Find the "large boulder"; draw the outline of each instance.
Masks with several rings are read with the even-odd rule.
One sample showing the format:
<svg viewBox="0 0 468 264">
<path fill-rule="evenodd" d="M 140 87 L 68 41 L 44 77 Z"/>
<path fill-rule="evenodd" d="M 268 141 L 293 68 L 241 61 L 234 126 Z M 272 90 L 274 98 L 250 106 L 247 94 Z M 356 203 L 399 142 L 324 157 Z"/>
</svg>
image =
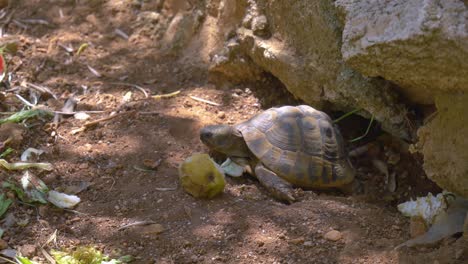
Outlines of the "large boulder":
<svg viewBox="0 0 468 264">
<path fill-rule="evenodd" d="M 440 92 L 459 91 L 468 91 L 468 25 L 468 15 L 467 2 L 458 0 L 411 0 L 337 0 L 336 4 L 342 12 L 342 17 L 345 24 L 343 32 L 343 43 L 341 49 L 344 59 L 348 65 L 367 76 L 379 76 L 396 83 L 401 87 L 401 91 L 410 99 L 418 103 L 428 104 L 432 103 L 436 94 Z"/>
<path fill-rule="evenodd" d="M 418 130 L 418 134 L 419 140 L 416 146 L 416 150 L 422 153 L 424 157 L 424 162 L 423 167 L 428 177 L 437 183 L 438 185 L 447 190 L 468 198 L 468 113 L 468 94 L 456 93 L 447 93 L 442 95 L 437 96 L 435 100 L 437 108 L 435 116 L 424 126 Z"/>
<path fill-rule="evenodd" d="M 292 94 L 317 108 L 321 108 L 324 102 L 330 103 L 335 109 L 346 110 L 362 108 L 361 114 L 368 117 L 373 114 L 385 130 L 400 138 L 411 139 L 411 132 L 408 126 L 405 108 L 397 99 L 395 91 L 390 83 L 379 78 L 367 78 L 343 63 L 341 52 L 341 37 L 342 27 L 332 1 L 325 0 L 313 1 L 302 0 L 294 1 L 268 1 L 264 0 L 230 1 L 219 0 L 217 4 L 216 18 L 220 25 L 235 25 L 229 33 L 225 35 L 225 46 L 212 56 L 211 72 L 220 73 L 239 81 L 258 78 L 260 72 L 268 72 L 280 80 Z M 238 21 L 232 22 L 233 16 L 222 16 L 226 11 L 226 7 L 238 10 L 244 8 L 241 16 L 237 16 Z"/>
</svg>

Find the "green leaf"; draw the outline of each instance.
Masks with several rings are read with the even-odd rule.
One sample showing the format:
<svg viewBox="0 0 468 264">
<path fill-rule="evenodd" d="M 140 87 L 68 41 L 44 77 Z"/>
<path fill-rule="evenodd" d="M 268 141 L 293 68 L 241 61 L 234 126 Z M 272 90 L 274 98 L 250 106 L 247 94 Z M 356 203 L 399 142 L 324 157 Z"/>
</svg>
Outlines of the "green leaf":
<svg viewBox="0 0 468 264">
<path fill-rule="evenodd" d="M 8 198 L 6 198 L 4 194 L 1 194 L 0 197 L 0 217 L 4 216 L 3 215 L 7 210 L 11 204 L 12 202 L 12 200 Z"/>
<path fill-rule="evenodd" d="M 7 122 L 18 123 L 23 121 L 24 120 L 38 116 L 41 117 L 49 116 L 53 116 L 53 113 L 51 112 L 39 109 L 34 109 L 30 110 L 26 110 L 19 112 L 16 113 L 6 118 L 2 119 L 0 119 L 0 124 L 7 123 Z"/>
<path fill-rule="evenodd" d="M 15 192 L 18 197 L 21 201 L 24 201 L 25 199 L 25 193 L 22 189 L 18 187 L 14 184 L 10 182 L 6 182 L 6 181 L 2 183 L 2 187 L 5 188 L 9 189 Z"/>
<path fill-rule="evenodd" d="M 0 154 L 0 158 L 3 158 L 9 155 L 10 154 L 15 150 L 11 148 L 7 148 L 4 152 Z"/>
<path fill-rule="evenodd" d="M 29 258 L 17 256 L 16 258 L 19 263 L 22 264 L 38 264 L 37 262 L 27 259 Z"/>
<path fill-rule="evenodd" d="M 135 260 L 135 258 L 131 255 L 127 255 L 123 256 L 118 259 L 120 261 L 118 262 L 125 263 L 129 263 Z"/>
<path fill-rule="evenodd" d="M 0 230 L 0 237 L 1 239 L 4 233 L 4 231 L 1 227 Z"/>
</svg>

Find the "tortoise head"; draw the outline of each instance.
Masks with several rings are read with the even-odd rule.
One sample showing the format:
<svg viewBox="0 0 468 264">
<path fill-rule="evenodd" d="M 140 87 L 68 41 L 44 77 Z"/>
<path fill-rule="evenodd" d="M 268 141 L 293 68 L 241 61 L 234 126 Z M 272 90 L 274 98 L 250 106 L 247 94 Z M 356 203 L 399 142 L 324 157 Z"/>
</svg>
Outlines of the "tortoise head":
<svg viewBox="0 0 468 264">
<path fill-rule="evenodd" d="M 235 127 L 227 125 L 210 125 L 201 129 L 200 134 L 200 138 L 203 143 L 211 149 L 222 153 L 228 156 L 233 157 L 250 157 L 250 151 L 247 146 L 241 133 Z"/>
</svg>

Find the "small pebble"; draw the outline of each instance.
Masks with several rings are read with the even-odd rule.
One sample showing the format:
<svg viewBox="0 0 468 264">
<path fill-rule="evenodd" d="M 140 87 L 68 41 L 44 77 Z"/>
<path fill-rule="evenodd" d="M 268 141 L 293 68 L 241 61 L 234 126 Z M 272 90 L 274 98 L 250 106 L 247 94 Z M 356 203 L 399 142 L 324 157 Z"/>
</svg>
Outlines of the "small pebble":
<svg viewBox="0 0 468 264">
<path fill-rule="evenodd" d="M 226 116 L 225 112 L 221 111 L 219 113 L 218 111 L 218 116 L 220 119 L 224 119 Z"/>
<path fill-rule="evenodd" d="M 0 239 L 0 250 L 2 250 L 8 248 L 8 245 L 6 241 L 2 239 Z"/>
<path fill-rule="evenodd" d="M 291 239 L 287 242 L 297 245 L 304 243 L 304 238 L 302 237 L 298 237 L 300 238 Z"/>
<path fill-rule="evenodd" d="M 312 247 L 313 245 L 312 241 L 305 241 L 303 245 L 307 247 Z"/>
<path fill-rule="evenodd" d="M 332 241 L 337 241 L 341 239 L 342 237 L 342 236 L 341 232 L 340 232 L 336 230 L 332 230 L 328 232 L 324 235 L 325 240 L 326 239 Z"/>
</svg>

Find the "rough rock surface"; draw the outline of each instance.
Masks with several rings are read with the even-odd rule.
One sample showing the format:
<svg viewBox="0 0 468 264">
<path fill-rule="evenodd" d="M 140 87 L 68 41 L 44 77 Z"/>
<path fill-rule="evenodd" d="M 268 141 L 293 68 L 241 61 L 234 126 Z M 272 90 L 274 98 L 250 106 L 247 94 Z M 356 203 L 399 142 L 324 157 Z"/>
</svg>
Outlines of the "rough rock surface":
<svg viewBox="0 0 468 264">
<path fill-rule="evenodd" d="M 367 0 L 363 1 L 349 0 L 340 0 L 335 3 L 343 12 L 344 22 L 342 53 L 344 59 L 351 67 L 368 76 L 379 76 L 396 83 L 402 87 L 401 91 L 412 100 L 419 103 L 432 103 L 437 92 L 444 91 L 455 91 L 468 90 L 468 46 L 468 10 L 466 1 L 452 0 L 417 0 L 413 1 L 399 0 Z"/>
<path fill-rule="evenodd" d="M 434 181 L 440 186 L 445 189 L 468 198 L 468 125 L 468 94 L 446 94 L 436 97 L 437 115 L 429 123 L 418 130 L 419 141 L 416 147 L 424 156 L 424 169 L 428 177 Z"/>
<path fill-rule="evenodd" d="M 322 108 L 324 102 L 330 102 L 335 109 L 346 110 L 357 108 L 362 108 L 361 114 L 368 116 L 373 115 L 381 122 L 384 129 L 401 138 L 410 138 L 411 134 L 406 122 L 406 111 L 402 104 L 397 103 L 396 95 L 389 82 L 375 78 L 366 78 L 343 63 L 341 56 L 341 27 L 335 7 L 328 1 L 280 1 L 251 0 L 247 1 L 236 1 L 237 6 L 233 7 L 231 2 L 229 8 L 240 10 L 245 7 L 243 14 L 235 25 L 239 24 L 244 26 L 239 28 L 233 27 L 231 34 L 227 34 L 224 48 L 215 54 L 212 58 L 211 71 L 223 73 L 227 76 L 241 81 L 254 80 L 260 76 L 260 72 L 268 72 L 280 80 L 293 95 L 318 108 Z M 234 18 L 220 15 L 229 6 L 222 4 L 226 1 L 219 1 L 217 21 L 223 25 L 229 24 L 225 20 Z"/>
</svg>

